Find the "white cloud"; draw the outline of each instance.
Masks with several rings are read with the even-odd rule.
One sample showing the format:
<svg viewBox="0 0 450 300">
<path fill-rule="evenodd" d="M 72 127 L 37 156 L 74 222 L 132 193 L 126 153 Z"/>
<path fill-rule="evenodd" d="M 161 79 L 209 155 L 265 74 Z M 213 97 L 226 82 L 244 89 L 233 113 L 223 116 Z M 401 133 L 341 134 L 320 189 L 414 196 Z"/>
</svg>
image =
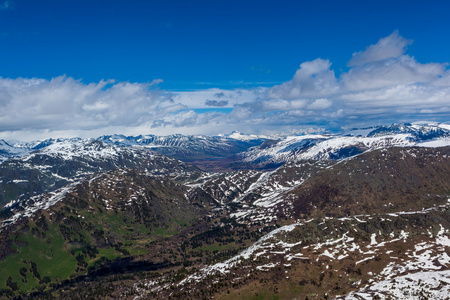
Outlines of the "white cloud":
<svg viewBox="0 0 450 300">
<path fill-rule="evenodd" d="M 289 81 L 280 85 L 275 86 L 269 90 L 268 95 L 269 98 L 294 99 L 321 95 L 325 96 L 334 93 L 338 88 L 335 76 L 334 71 L 330 69 L 331 65 L 330 61 L 318 58 L 320 59 L 302 63 L 296 72 L 292 80 Z"/>
<path fill-rule="evenodd" d="M 307 108 L 313 110 L 319 110 L 329 108 L 332 104 L 332 102 L 327 99 L 323 98 L 321 98 L 313 101 Z"/>
<path fill-rule="evenodd" d="M 415 58 L 405 54 L 406 46 L 413 42 L 402 37 L 396 31 L 389 36 L 381 39 L 376 44 L 369 46 L 366 50 L 355 53 L 348 65 L 352 67 L 346 72 L 341 73 L 340 78 L 335 78 L 334 73 L 328 60 L 319 59 L 309 62 L 302 63 L 292 80 L 268 90 L 266 99 L 270 99 L 281 108 L 277 111 L 289 109 L 278 105 L 279 99 L 298 99 L 307 103 L 302 109 L 292 109 L 288 115 L 298 117 L 297 121 L 291 120 L 292 124 L 321 123 L 326 126 L 333 123 L 343 126 L 354 124 L 392 122 L 404 120 L 412 121 L 423 118 L 449 121 L 450 117 L 450 71 L 446 69 L 448 63 L 419 63 Z M 281 114 L 275 117 L 289 118 Z"/>
<path fill-rule="evenodd" d="M 98 83 L 85 84 L 78 80 L 63 76 L 51 80 L 37 79 L 4 79 L 0 78 L 0 128 L 5 131 L 40 129 L 69 130 L 84 129 L 88 130 L 111 126 L 135 126 L 151 119 L 174 111 L 173 106 L 178 110 L 186 107 L 178 105 L 162 91 L 150 88 L 154 83 L 143 84 L 123 82 L 117 83 L 110 81 L 102 81 Z"/>
<path fill-rule="evenodd" d="M 266 112 L 281 111 L 285 111 L 293 109 L 301 109 L 305 107 L 308 101 L 301 99 L 288 100 L 280 99 L 256 99 L 256 100 L 249 102 L 244 103 L 240 105 L 251 109 L 251 111 L 256 112 Z"/>
<path fill-rule="evenodd" d="M 412 43 L 412 40 L 408 40 L 399 35 L 397 30 L 390 35 L 386 37 L 380 39 L 377 44 L 372 45 L 368 46 L 365 50 L 354 53 L 352 59 L 348 62 L 348 66 L 350 67 L 363 65 L 367 63 L 375 62 L 385 60 L 391 58 L 396 58 L 404 54 L 406 50 L 406 47 Z"/>
<path fill-rule="evenodd" d="M 443 64 L 435 63 L 422 64 L 417 62 L 414 58 L 407 55 L 403 55 L 397 58 L 390 58 L 380 61 L 366 63 L 365 65 L 352 68 L 341 76 L 341 78 L 346 90 L 362 90 L 380 88 L 385 88 L 400 85 L 429 83 L 434 81 L 444 74 L 445 67 Z"/>
<path fill-rule="evenodd" d="M 0 79 L 0 138 L 12 138 L 21 139 L 25 133 L 38 137 L 37 132 L 49 136 L 76 134 L 80 136 L 116 133 L 141 134 L 197 133 L 214 134 L 237 130 L 250 133 L 269 133 L 318 127 L 337 128 L 344 126 L 355 127 L 383 123 L 420 120 L 425 119 L 432 121 L 450 121 L 450 71 L 445 63 L 421 63 L 406 53 L 406 46 L 412 43 L 395 32 L 363 51 L 355 53 L 349 64 L 350 68 L 336 77 L 330 61 L 321 58 L 302 63 L 291 80 L 271 88 L 262 87 L 247 89 L 224 90 L 216 88 L 201 90 L 165 92 L 154 87 L 160 79 L 147 84 L 109 81 L 85 84 L 70 77 L 58 77 L 51 80 L 37 79 Z"/>
</svg>

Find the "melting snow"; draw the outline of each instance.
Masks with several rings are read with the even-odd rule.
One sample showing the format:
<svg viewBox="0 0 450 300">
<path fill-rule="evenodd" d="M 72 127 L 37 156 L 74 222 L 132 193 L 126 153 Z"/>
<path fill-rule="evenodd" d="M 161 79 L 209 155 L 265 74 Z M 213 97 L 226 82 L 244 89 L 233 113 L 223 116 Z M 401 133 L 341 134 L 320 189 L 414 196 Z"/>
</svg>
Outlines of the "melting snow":
<svg viewBox="0 0 450 300">
<path fill-rule="evenodd" d="M 336 298 L 339 299 L 356 300 L 367 299 L 367 300 L 376 298 L 381 299 L 408 299 L 413 300 L 430 299 L 441 300 L 449 299 L 450 291 L 450 270 L 445 271 L 425 272 L 420 272 L 399 276 L 393 279 L 380 281 L 375 283 L 356 292 L 352 292 L 342 297 Z"/>
</svg>

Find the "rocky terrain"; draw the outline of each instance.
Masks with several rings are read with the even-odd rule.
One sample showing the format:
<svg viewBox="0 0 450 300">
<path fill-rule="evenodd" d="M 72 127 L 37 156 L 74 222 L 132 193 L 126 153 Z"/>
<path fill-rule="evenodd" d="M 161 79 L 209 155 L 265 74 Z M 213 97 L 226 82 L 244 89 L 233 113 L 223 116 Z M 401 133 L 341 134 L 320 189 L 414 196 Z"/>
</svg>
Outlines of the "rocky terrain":
<svg viewBox="0 0 450 300">
<path fill-rule="evenodd" d="M 1 175 L 2 207 L 0 211 L 0 298 L 79 299 L 337 299 L 447 299 L 450 289 L 450 146 L 447 124 L 403 124 L 351 131 L 343 135 L 298 136 L 260 140 L 260 144 L 239 152 L 228 152 L 231 165 L 228 172 L 206 172 L 173 157 L 167 157 L 130 138 L 115 136 L 94 140 L 56 140 L 26 154 L 18 154 L 0 164 Z"/>
</svg>

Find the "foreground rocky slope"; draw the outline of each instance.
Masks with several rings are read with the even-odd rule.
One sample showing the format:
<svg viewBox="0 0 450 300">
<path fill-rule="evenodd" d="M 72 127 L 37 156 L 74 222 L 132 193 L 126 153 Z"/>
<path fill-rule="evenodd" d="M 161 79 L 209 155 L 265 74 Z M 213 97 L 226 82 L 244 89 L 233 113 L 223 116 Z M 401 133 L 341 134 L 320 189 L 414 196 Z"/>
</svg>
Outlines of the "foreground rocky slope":
<svg viewBox="0 0 450 300">
<path fill-rule="evenodd" d="M 439 299 L 446 298 L 448 274 L 444 272 L 450 265 L 449 213 L 450 205 L 450 183 L 447 178 L 450 173 L 450 149 L 393 148 L 374 151 L 324 168 L 293 189 L 279 190 L 281 197 L 264 194 L 258 194 L 259 200 L 246 202 L 232 214 L 238 223 L 248 227 L 256 226 L 262 221 L 266 224 L 284 225 L 263 236 L 254 244 L 230 259 L 201 268 L 179 281 L 170 280 L 166 277 L 141 281 L 134 286 L 134 291 L 143 297 L 167 297 L 171 294 L 177 297 L 255 298 L 327 298 L 385 297 L 397 295 L 398 299 L 423 295 Z M 426 283 L 414 282 L 420 289 L 410 290 L 405 286 L 398 291 L 389 286 L 388 280 L 422 271 L 426 278 L 434 278 Z M 431 284 L 435 289 L 426 288 Z M 399 282 L 407 279 L 398 278 Z M 347 295 L 351 291 L 359 291 Z"/>
<path fill-rule="evenodd" d="M 4 296 L 17 295 L 46 298 L 104 297 L 121 299 L 150 298 L 263 298 L 340 298 L 406 297 L 408 293 L 442 299 L 447 290 L 450 244 L 449 240 L 450 148 L 401 147 L 375 150 L 341 161 L 302 161 L 288 163 L 273 171 L 242 170 L 229 173 L 201 173 L 189 182 L 179 181 L 174 177 L 131 169 L 121 169 L 98 174 L 88 179 L 73 183 L 57 191 L 24 200 L 4 211 L 1 231 L 2 239 L 0 246 L 2 275 L 0 282 Z M 408 290 L 408 281 L 417 288 Z"/>
</svg>

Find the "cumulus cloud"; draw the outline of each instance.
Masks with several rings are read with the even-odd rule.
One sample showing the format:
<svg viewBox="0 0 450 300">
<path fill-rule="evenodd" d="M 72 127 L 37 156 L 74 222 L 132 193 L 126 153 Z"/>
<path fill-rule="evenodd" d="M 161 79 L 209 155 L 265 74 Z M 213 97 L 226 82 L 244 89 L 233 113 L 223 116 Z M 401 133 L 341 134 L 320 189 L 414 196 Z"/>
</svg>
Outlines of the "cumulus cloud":
<svg viewBox="0 0 450 300">
<path fill-rule="evenodd" d="M 5 131 L 40 129 L 65 130 L 82 129 L 88 130 L 111 126 L 137 126 L 156 117 L 186 108 L 186 106 L 175 102 L 168 94 L 151 87 L 160 81 L 145 84 L 124 82 L 102 81 L 98 83 L 85 84 L 70 77 L 61 76 L 50 80 L 38 79 L 6 79 L 0 78 L 0 128 Z"/>
<path fill-rule="evenodd" d="M 263 87 L 247 89 L 226 90 L 215 88 L 189 91 L 167 92 L 156 87 L 160 80 L 149 83 L 137 83 L 106 81 L 87 84 L 69 77 L 58 77 L 51 80 L 37 79 L 0 79 L 0 137 L 5 137 L 5 131 L 10 133 L 37 130 L 41 131 L 105 133 L 106 129 L 111 133 L 145 133 L 168 134 L 176 132 L 187 134 L 205 133 L 214 134 L 237 130 L 250 133 L 270 133 L 305 128 L 333 128 L 363 126 L 383 123 L 420 120 L 449 121 L 450 113 L 450 72 L 447 68 L 447 63 L 422 63 L 406 53 L 407 46 L 413 42 L 404 38 L 396 31 L 363 50 L 355 53 L 348 64 L 349 68 L 337 77 L 329 60 L 319 58 L 301 64 L 291 80 L 269 88 Z M 232 111 L 220 109 L 213 108 L 228 108 Z"/>
<path fill-rule="evenodd" d="M 444 74 L 445 68 L 444 64 L 433 63 L 423 64 L 419 63 L 412 57 L 405 55 L 395 58 L 391 58 L 381 61 L 366 64 L 362 66 L 355 67 L 342 75 L 342 80 L 347 90 L 361 90 L 379 88 L 384 88 L 401 85 L 420 84 L 432 82 L 436 80 Z"/>
<path fill-rule="evenodd" d="M 336 92 L 338 87 L 334 72 L 331 68 L 331 63 L 330 61 L 318 58 L 318 59 L 311 61 L 302 63 L 292 79 L 289 81 L 280 85 L 275 86 L 269 90 L 268 95 L 269 98 L 273 98 L 292 99 L 322 95 L 324 96 Z"/>
<path fill-rule="evenodd" d="M 351 116 L 356 119 L 372 121 L 377 119 L 384 121 L 431 119 L 442 121 L 447 121 L 450 116 L 450 78 L 446 63 L 419 63 L 415 58 L 405 54 L 405 47 L 412 42 L 401 37 L 397 31 L 390 36 L 380 39 L 378 43 L 355 55 L 349 64 L 354 66 L 347 72 L 341 75 L 341 95 L 336 95 L 347 116 Z"/>
<path fill-rule="evenodd" d="M 348 66 L 350 67 L 363 65 L 367 63 L 381 61 L 386 59 L 399 57 L 405 53 L 406 47 L 412 43 L 412 40 L 406 39 L 399 35 L 397 30 L 390 35 L 386 37 L 380 39 L 376 44 L 368 46 L 365 50 L 354 53 L 352 59 L 348 62 Z"/>
<path fill-rule="evenodd" d="M 446 67 L 444 64 L 436 63 L 426 63 L 424 64 L 417 62 L 415 58 L 405 54 L 406 46 L 412 43 L 412 40 L 408 40 L 399 35 L 398 31 L 394 31 L 390 36 L 381 39 L 375 44 L 368 47 L 364 50 L 353 54 L 353 58 L 349 61 L 348 65 L 352 68 L 341 76 L 341 80 L 344 85 L 345 90 L 363 90 L 381 88 L 387 88 L 400 85 L 420 84 L 431 83 L 437 80 L 444 74 Z"/>
<path fill-rule="evenodd" d="M 304 107 L 290 110 L 288 114 L 298 116 L 297 124 L 307 123 L 338 124 L 343 126 L 351 124 L 356 125 L 360 124 L 367 125 L 371 122 L 392 122 L 405 120 L 410 121 L 419 120 L 423 118 L 448 121 L 450 114 L 450 72 L 447 68 L 447 63 L 420 63 L 413 57 L 406 54 L 406 48 L 413 42 L 399 35 L 398 31 L 394 31 L 390 36 L 381 39 L 375 44 L 368 47 L 364 50 L 354 53 L 352 59 L 348 62 L 349 69 L 336 78 L 328 60 L 319 59 L 301 64 L 292 80 L 269 89 L 266 98 L 271 100 L 272 105 L 262 102 L 259 107 L 274 106 L 278 105 L 279 117 L 286 117 L 280 112 L 289 110 L 287 104 L 283 107 L 279 105 L 280 99 L 302 101 L 306 103 Z"/>
</svg>

